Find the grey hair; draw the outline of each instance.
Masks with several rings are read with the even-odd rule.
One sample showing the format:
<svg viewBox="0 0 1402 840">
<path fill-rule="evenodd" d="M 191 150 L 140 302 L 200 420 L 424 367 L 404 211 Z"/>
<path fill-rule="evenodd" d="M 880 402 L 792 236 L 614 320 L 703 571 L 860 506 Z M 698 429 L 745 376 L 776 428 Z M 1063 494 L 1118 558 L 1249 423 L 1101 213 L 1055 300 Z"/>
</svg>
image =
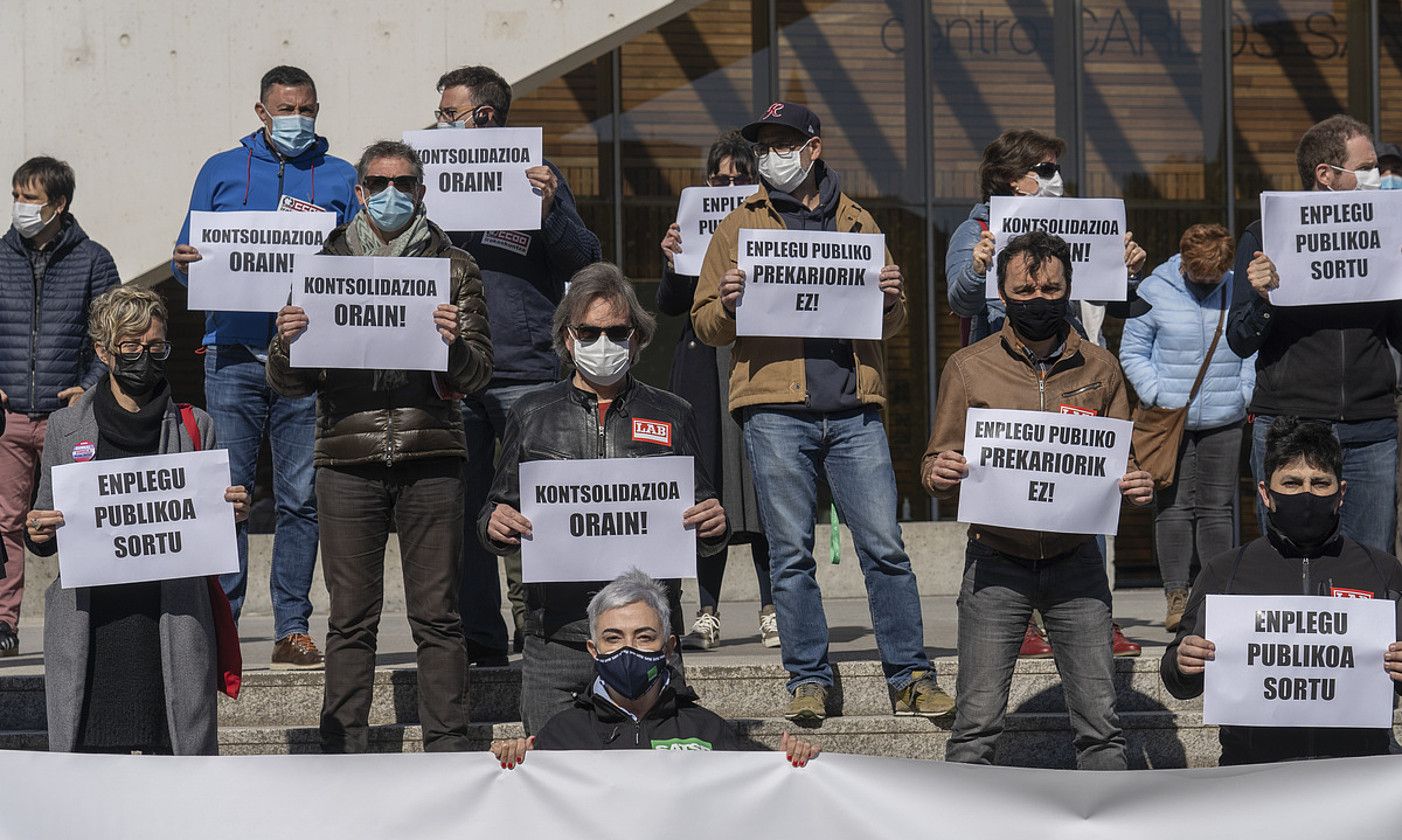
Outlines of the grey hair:
<svg viewBox="0 0 1402 840">
<path fill-rule="evenodd" d="M 634 288 L 616 264 L 605 262 L 598 262 L 580 269 L 571 279 L 568 290 L 554 313 L 552 328 L 554 349 L 562 359 L 569 360 L 568 345 L 568 330 L 582 319 L 586 310 L 598 298 L 603 298 L 627 309 L 633 329 L 632 350 L 638 353 L 651 342 L 656 330 L 656 318 L 642 307 Z"/>
<path fill-rule="evenodd" d="M 598 591 L 590 601 L 587 610 L 591 638 L 598 644 L 599 620 L 605 612 L 638 603 L 642 603 L 655 611 L 659 618 L 662 631 L 665 636 L 670 633 L 671 622 L 667 591 L 663 585 L 637 568 L 632 568 Z"/>
<path fill-rule="evenodd" d="M 357 183 L 363 183 L 365 177 L 369 167 L 374 161 L 386 158 L 396 158 L 404 160 L 411 164 L 414 176 L 422 182 L 423 176 L 423 166 L 421 158 L 413 147 L 403 142 L 392 140 L 381 140 L 372 144 L 365 149 L 356 167 Z"/>
</svg>

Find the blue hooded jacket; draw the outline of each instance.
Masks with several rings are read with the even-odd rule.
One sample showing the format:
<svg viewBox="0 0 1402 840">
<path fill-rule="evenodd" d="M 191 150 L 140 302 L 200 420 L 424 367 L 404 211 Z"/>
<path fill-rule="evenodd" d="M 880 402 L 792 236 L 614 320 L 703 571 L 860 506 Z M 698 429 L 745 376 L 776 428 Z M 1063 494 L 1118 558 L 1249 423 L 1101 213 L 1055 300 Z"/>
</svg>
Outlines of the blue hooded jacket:
<svg viewBox="0 0 1402 840">
<path fill-rule="evenodd" d="M 285 158 L 268 145 L 265 131 L 261 128 L 243 138 L 239 147 L 213 155 L 201 168 L 193 187 L 189 211 L 275 211 L 283 194 L 301 199 L 337 214 L 338 225 L 347 223 L 359 207 L 354 194 L 356 178 L 354 166 L 345 161 L 327 154 L 329 143 L 319 135 L 310 147 L 295 158 Z M 268 313 L 221 312 L 207 312 L 204 345 L 243 345 L 265 349 L 273 336 L 275 315 Z M 188 211 L 176 244 L 189 244 L 190 215 Z M 188 283 L 188 276 L 176 268 L 172 260 L 171 273 L 183 285 Z"/>
</svg>

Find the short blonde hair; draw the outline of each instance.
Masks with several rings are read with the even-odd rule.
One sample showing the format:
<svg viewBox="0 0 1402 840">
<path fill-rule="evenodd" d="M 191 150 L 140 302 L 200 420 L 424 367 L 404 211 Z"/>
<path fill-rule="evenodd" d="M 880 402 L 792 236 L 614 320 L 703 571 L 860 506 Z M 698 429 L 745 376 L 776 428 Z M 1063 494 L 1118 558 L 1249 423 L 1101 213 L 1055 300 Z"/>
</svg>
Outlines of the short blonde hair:
<svg viewBox="0 0 1402 840">
<path fill-rule="evenodd" d="M 140 336 L 150 328 L 153 321 L 158 319 L 165 325 L 169 325 L 168 311 L 161 297 L 149 289 L 128 284 L 115 287 L 96 298 L 91 305 L 88 329 L 89 336 L 96 345 L 112 349 L 123 336 Z"/>
</svg>

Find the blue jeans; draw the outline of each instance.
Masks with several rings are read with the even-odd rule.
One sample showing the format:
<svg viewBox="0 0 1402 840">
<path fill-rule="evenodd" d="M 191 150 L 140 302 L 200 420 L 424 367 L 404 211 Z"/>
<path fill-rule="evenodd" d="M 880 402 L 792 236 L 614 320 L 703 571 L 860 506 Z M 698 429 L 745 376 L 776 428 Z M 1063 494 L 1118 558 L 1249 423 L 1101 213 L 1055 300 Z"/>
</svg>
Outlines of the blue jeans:
<svg viewBox="0 0 1402 840">
<path fill-rule="evenodd" d="M 1398 445 L 1395 430 L 1385 439 L 1373 441 L 1350 440 L 1350 423 L 1330 423 L 1340 441 L 1343 453 L 1343 474 L 1338 477 L 1348 483 L 1340 513 L 1342 533 L 1355 541 L 1388 554 L 1393 553 L 1397 517 L 1396 494 Z M 1265 481 L 1264 468 L 1266 438 L 1274 417 L 1257 416 L 1253 424 L 1251 462 L 1252 473 L 1257 482 Z M 1257 493 L 1256 510 L 1262 534 L 1267 532 L 1267 512 Z"/>
<path fill-rule="evenodd" d="M 1116 770 L 1126 768 L 1125 742 L 1115 710 L 1114 666 L 1111 645 L 1111 598 L 1102 555 L 1095 540 L 1088 540 L 1067 555 L 1040 561 L 1011 557 L 970 539 L 966 551 L 966 566 L 959 599 L 958 653 L 959 663 L 956 692 L 956 716 L 946 750 L 947 762 L 993 764 L 996 742 L 1003 731 L 1011 683 L 1020 645 L 1033 610 L 1041 612 L 1052 647 L 1073 729 L 1078 769 Z"/>
<path fill-rule="evenodd" d="M 261 440 L 267 433 L 271 449 L 276 520 L 270 582 L 276 639 L 307 631 L 312 607 L 309 595 L 317 559 L 318 531 L 313 462 L 316 415 L 315 397 L 286 398 L 267 386 L 264 367 L 247 348 L 239 345 L 206 346 L 204 360 L 207 410 L 214 422 L 216 445 L 228 451 L 232 484 L 246 486 L 252 495 Z M 247 587 L 248 545 L 247 522 L 236 528 L 240 571 L 222 576 L 221 581 L 237 619 L 245 598 Z"/>
<path fill-rule="evenodd" d="M 769 541 L 773 599 L 781 632 L 783 665 L 790 674 L 789 691 L 806 682 L 832 686 L 833 674 L 828 658 L 828 629 L 812 551 L 819 474 L 826 478 L 841 519 L 849 526 L 866 584 L 874 631 L 887 682 L 897 691 L 909 685 L 915 671 L 934 671 L 924 649 L 923 624 L 917 582 L 904 547 L 897 516 L 897 492 L 885 430 L 878 409 L 868 408 L 833 414 L 767 409 L 747 409 L 743 432 L 761 515 Z"/>
</svg>

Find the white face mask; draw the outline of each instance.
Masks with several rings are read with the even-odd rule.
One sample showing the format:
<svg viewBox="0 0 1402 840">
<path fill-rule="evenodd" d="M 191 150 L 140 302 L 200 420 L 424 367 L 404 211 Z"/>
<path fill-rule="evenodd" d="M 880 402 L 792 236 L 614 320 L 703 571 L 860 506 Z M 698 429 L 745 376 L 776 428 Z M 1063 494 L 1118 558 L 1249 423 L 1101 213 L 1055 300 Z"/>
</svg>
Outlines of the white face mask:
<svg viewBox="0 0 1402 840">
<path fill-rule="evenodd" d="M 797 149 L 785 154 L 770 151 L 758 158 L 758 170 L 763 179 L 772 187 L 778 191 L 788 193 L 800 186 L 808 176 L 813 164 L 811 159 L 808 168 L 802 165 L 801 152 L 811 143 L 811 139 Z"/>
<path fill-rule="evenodd" d="M 1382 177 L 1378 167 L 1358 170 L 1347 170 L 1341 167 L 1330 165 L 1331 168 L 1341 172 L 1347 172 L 1352 171 L 1355 176 L 1356 183 L 1355 190 L 1375 190 L 1380 189 L 1382 182 Z"/>
<path fill-rule="evenodd" d="M 631 366 L 631 341 L 616 342 L 603 335 L 591 342 L 585 342 L 572 334 L 574 364 L 585 379 L 592 383 L 607 387 L 619 382 L 628 372 Z"/>
<path fill-rule="evenodd" d="M 1064 195 L 1064 184 L 1061 173 L 1058 172 L 1048 179 L 1034 173 L 1038 186 L 1035 195 L 1047 197 L 1060 197 Z"/>
<path fill-rule="evenodd" d="M 24 203 L 17 201 L 13 204 L 12 215 L 12 223 L 17 232 L 25 239 L 31 239 L 43 230 L 52 219 L 45 220 L 42 215 L 42 209 L 44 205 Z"/>
</svg>

